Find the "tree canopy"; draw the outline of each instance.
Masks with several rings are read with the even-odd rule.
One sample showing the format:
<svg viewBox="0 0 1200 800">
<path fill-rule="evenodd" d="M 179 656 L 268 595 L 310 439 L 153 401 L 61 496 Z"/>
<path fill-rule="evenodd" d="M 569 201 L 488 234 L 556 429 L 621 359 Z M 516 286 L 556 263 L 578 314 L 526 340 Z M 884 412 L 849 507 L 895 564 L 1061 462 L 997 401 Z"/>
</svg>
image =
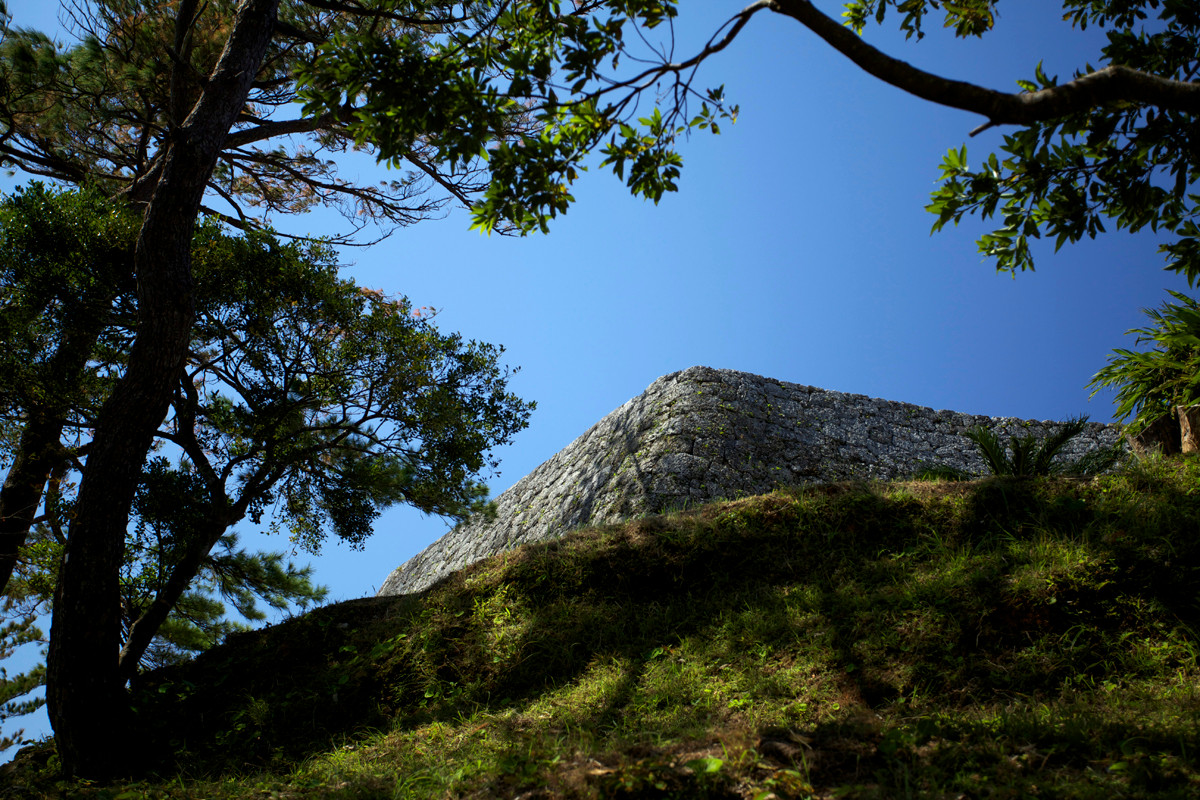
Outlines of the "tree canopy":
<svg viewBox="0 0 1200 800">
<path fill-rule="evenodd" d="M 0 49 L 0 158 L 12 168 L 70 183 L 92 182 L 139 205 L 148 202 L 160 180 L 170 137 L 196 107 L 236 24 L 271 27 L 252 80 L 217 147 L 202 209 L 240 227 L 253 227 L 273 215 L 301 212 L 320 204 L 336 207 L 351 224 L 346 241 L 372 220 L 387 230 L 441 213 L 450 201 L 477 206 L 479 225 L 491 230 L 544 228 L 546 220 L 565 210 L 580 161 L 607 136 L 606 156 L 634 192 L 656 199 L 673 187 L 680 159 L 670 148 L 689 97 L 702 97 L 687 84 L 676 87 L 677 109 L 655 122 L 636 122 L 640 96 L 652 87 L 648 74 L 586 94 L 584 89 L 602 82 L 602 65 L 623 55 L 630 27 L 655 27 L 675 16 L 674 3 L 657 0 L 531 4 L 497 0 L 458 2 L 283 0 L 274 11 L 225 0 L 72 0 L 66 11 L 80 43 L 62 47 L 40 31 L 9 30 Z M 337 157 L 357 150 L 392 166 L 397 177 L 373 186 L 341 178 Z M 706 127 L 723 112 L 706 104 L 687 125 Z"/>
<path fill-rule="evenodd" d="M 428 312 L 338 277 L 334 251 L 320 244 L 282 244 L 266 233 L 232 237 L 212 220 L 198 228 L 195 239 L 197 322 L 170 413 L 158 430 L 155 456 L 143 468 L 136 492 L 121 574 L 122 672 L 130 678 L 142 663 L 159 664 L 212 644 L 239 625 L 226 618 L 222 597 L 247 619 L 262 618 L 256 598 L 278 608 L 310 604 L 324 594 L 309 582 L 310 570 L 293 567 L 278 553 L 252 554 L 239 549 L 231 528 L 244 519 L 284 529 L 296 545 L 315 553 L 329 534 L 356 547 L 369 535 L 380 510 L 400 501 L 451 518 L 485 510 L 486 489 L 480 478 L 497 465 L 487 454 L 525 426 L 531 406 L 507 392 L 500 348 L 437 332 Z M 76 501 L 73 485 L 86 460 L 96 415 L 119 374 L 136 327 L 137 302 L 129 269 L 136 231 L 130 212 L 94 191 L 55 193 L 35 184 L 0 203 L 0 328 L 13 346 L 4 356 L 17 380 L 7 388 L 0 423 L 8 431 L 25 431 L 41 422 L 57 425 L 57 435 L 31 485 L 44 492 L 39 516 L 24 515 L 20 547 L 5 555 L 18 578 L 7 591 L 18 621 L 28 622 L 27 608 L 49 604 Z M 3 460 L 10 468 L 0 505 L 12 506 L 9 484 L 20 482 L 21 432 Z M 60 367 L 71 341 L 76 349 L 90 347 L 69 375 Z M 35 638 L 27 625 L 12 628 L 11 640 Z"/>
<path fill-rule="evenodd" d="M 555 98 L 514 94 L 547 77 L 562 51 L 575 44 L 586 70 L 618 50 L 619 30 L 628 20 L 656 24 L 667 14 L 662 3 L 581 3 L 568 10 L 503 2 L 429 3 L 321 0 L 245 0 L 238 2 L 83 0 L 70 6 L 70 15 L 83 40 L 65 50 L 32 32 L 10 31 L 0 58 L 0 152 L 7 166 L 69 182 L 93 185 L 143 213 L 132 265 L 137 284 L 137 328 L 118 380 L 98 411 L 57 585 L 48 664 L 48 706 L 66 771 L 103 776 L 128 759 L 117 744 L 129 720 L 121 665 L 110 657 L 121 638 L 119 575 L 127 527 L 145 461 L 162 421 L 171 416 L 196 317 L 191 229 L 216 199 L 229 207 L 223 218 L 246 229 L 261 227 L 265 214 L 301 211 L 317 202 L 338 206 L 350 216 L 399 225 L 427 216 L 450 196 L 466 203 L 492 173 L 504 192 L 482 219 L 484 227 L 536 228 L 569 202 L 564 182 L 595 137 L 594 115 L 584 102 L 571 144 L 562 144 L 553 129 L 567 120 Z M 288 499 L 303 510 L 331 493 L 346 493 L 339 476 L 365 470 L 382 481 L 398 480 L 414 465 L 337 456 L 326 470 L 289 476 Z M 379 188 L 342 182 L 325 154 L 353 147 L 412 171 Z M 640 148 L 630 185 L 652 196 L 675 169 L 665 129 Z M 352 91 L 333 106 L 321 70 L 344 61 L 356 65 L 336 81 Z M 446 459 L 457 459 L 459 435 L 448 422 Z M 280 422 L 303 425 L 305 415 L 292 407 Z M 589 14 L 610 14 L 597 39 Z M 303 114 L 288 115 L 296 97 L 308 98 Z M 243 424 L 235 411 L 217 410 L 230 425 Z M 422 181 L 442 194 L 421 200 Z M 389 124 L 370 129 L 380 112 Z M 354 527 L 354 515 L 335 522 Z M 484 145 L 500 154 L 485 159 Z M 505 150 L 510 141 L 530 146 Z"/>
<path fill-rule="evenodd" d="M 1147 227 L 1168 233 L 1171 240 L 1162 245 L 1168 269 L 1184 274 L 1193 285 L 1200 276 L 1200 230 L 1195 226 L 1197 195 L 1189 192 L 1197 177 L 1197 148 L 1194 116 L 1200 109 L 1200 85 L 1195 80 L 1200 49 L 1200 16 L 1190 3 L 1166 0 L 1062 0 L 1063 15 L 1077 28 L 1100 27 L 1108 37 L 1095 63 L 1080 64 L 1068 81 L 1046 75 L 1033 63 L 1030 76 L 1013 76 L 1020 91 L 1001 91 L 926 72 L 869 44 L 870 27 L 894 20 L 908 39 L 923 39 L 932 20 L 961 38 L 982 37 L 994 28 L 1002 10 L 1000 0 L 855 0 L 845 3 L 841 21 L 828 16 L 807 0 L 756 0 L 731 19 L 726 39 L 733 37 L 747 18 L 767 10 L 792 18 L 872 76 L 922 99 L 977 114 L 983 119 L 971 135 L 995 126 L 1016 126 L 1016 132 L 1005 136 L 1000 155 L 990 154 L 971 169 L 965 147 L 951 149 L 942 164 L 942 185 L 934 192 L 929 210 L 937 216 L 935 230 L 975 213 L 986 219 L 999 215 L 1003 225 L 979 240 L 979 248 L 1007 272 L 1033 268 L 1030 241 L 1044 236 L 1054 240 L 1056 247 L 1104 232 L 1106 220 L 1119 229 L 1137 230 Z"/>
<path fill-rule="evenodd" d="M 1165 229 L 1177 239 L 1163 246 L 1170 268 L 1197 277 L 1190 117 L 1200 106 L 1200 90 L 1194 79 L 1199 24 L 1189 4 L 1156 0 L 1063 0 L 1063 15 L 1079 28 L 1102 27 L 1109 37 L 1095 64 L 1084 64 L 1066 81 L 1033 67 L 1014 92 L 991 89 L 921 71 L 867 43 L 870 27 L 896 18 L 906 37 L 924 38 L 931 18 L 960 37 L 983 37 L 1001 14 L 997 0 L 854 0 L 836 20 L 806 0 L 759 0 L 736 12 L 700 51 L 679 62 L 641 41 L 671 41 L 670 27 L 679 10 L 667 0 L 530 4 L 498 0 L 458 3 L 287 0 L 281 3 L 256 76 L 220 148 L 207 187 L 210 210 L 224 201 L 235 224 L 333 203 L 351 219 L 403 224 L 440 212 L 451 199 L 473 206 L 479 227 L 533 230 L 567 209 L 582 163 L 595 150 L 635 193 L 655 199 L 674 188 L 682 160 L 673 148 L 679 135 L 695 129 L 719 130 L 718 119 L 736 114 L 720 88 L 696 88 L 697 68 L 733 43 L 752 17 L 765 10 L 795 19 L 868 73 L 918 97 L 982 115 L 980 127 L 1018 126 L 1001 150 L 971 169 L 964 148 L 952 149 L 943 164 L 943 181 L 930 206 L 940 226 L 969 214 L 999 215 L 1004 225 L 979 241 L 1001 270 L 1032 268 L 1029 240 L 1047 235 L 1058 245 L 1116 227 Z M 154 3 L 143 0 L 74 1 L 69 16 L 83 40 L 62 48 L 41 33 L 10 30 L 0 53 L 0 153 L 12 167 L 66 181 L 93 180 L 143 203 L 156 186 L 170 130 L 181 123 L 217 62 L 239 5 L 231 1 Z M 363 186 L 338 178 L 337 155 L 359 149 L 388 164 L 403 176 L 380 186 Z M 662 109 L 642 116 L 647 98 Z M 162 63 L 186 66 L 167 75 Z M 639 67 L 615 69 L 623 57 Z"/>
</svg>

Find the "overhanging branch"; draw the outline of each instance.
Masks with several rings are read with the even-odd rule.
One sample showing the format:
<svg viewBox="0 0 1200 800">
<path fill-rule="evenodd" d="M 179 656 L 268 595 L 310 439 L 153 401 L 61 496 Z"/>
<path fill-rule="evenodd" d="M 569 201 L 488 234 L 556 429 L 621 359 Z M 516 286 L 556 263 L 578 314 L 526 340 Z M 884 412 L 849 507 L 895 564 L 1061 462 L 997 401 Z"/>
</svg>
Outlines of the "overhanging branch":
<svg viewBox="0 0 1200 800">
<path fill-rule="evenodd" d="M 931 74 L 890 56 L 868 44 L 853 31 L 822 13 L 808 0 L 770 0 L 769 6 L 773 11 L 795 19 L 872 76 L 922 99 L 985 116 L 989 122 L 972 133 L 993 125 L 1008 124 L 1026 125 L 1084 111 L 1103 104 L 1123 101 L 1189 113 L 1200 113 L 1200 84 L 1175 80 L 1146 73 L 1121 65 L 1111 65 L 1061 85 L 1027 93 L 1006 93 Z"/>
<path fill-rule="evenodd" d="M 312 133 L 327 130 L 352 119 L 351 109 L 342 109 L 335 113 L 330 113 L 315 117 L 303 117 L 291 120 L 273 121 L 266 121 L 254 127 L 233 131 L 226 137 L 224 146 L 230 150 L 269 139 L 293 134 Z"/>
</svg>

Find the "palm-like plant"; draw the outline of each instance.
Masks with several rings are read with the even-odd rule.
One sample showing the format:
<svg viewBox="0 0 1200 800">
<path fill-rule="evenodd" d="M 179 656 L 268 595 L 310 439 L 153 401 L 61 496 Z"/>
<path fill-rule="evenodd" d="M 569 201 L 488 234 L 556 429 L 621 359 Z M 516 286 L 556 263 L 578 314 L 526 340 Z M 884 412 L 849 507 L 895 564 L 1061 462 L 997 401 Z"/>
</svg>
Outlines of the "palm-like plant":
<svg viewBox="0 0 1200 800">
<path fill-rule="evenodd" d="M 1056 459 L 1068 442 L 1084 430 L 1089 417 L 1081 416 L 1066 421 L 1055 431 L 1042 440 L 1030 435 L 1012 438 L 1006 447 L 997 434 L 981 426 L 966 431 L 965 435 L 974 442 L 992 474 L 999 476 L 1043 476 L 1055 474 L 1073 474 L 1080 475 L 1095 474 L 1111 467 L 1121 457 L 1122 449 L 1118 446 L 1097 449 L 1074 461 L 1064 462 Z"/>
<path fill-rule="evenodd" d="M 1136 435 L 1172 413 L 1174 406 L 1200 404 L 1200 302 L 1179 292 L 1169 291 L 1178 302 L 1167 302 L 1159 309 L 1142 310 L 1154 322 L 1150 327 L 1132 329 L 1126 333 L 1137 334 L 1136 344 L 1154 342 L 1154 348 L 1145 351 L 1115 350 L 1106 367 L 1100 370 L 1088 385 L 1093 389 L 1093 396 L 1103 387 L 1116 387 L 1117 420 L 1122 422 L 1132 416 L 1133 420 L 1128 427 L 1130 433 Z"/>
</svg>

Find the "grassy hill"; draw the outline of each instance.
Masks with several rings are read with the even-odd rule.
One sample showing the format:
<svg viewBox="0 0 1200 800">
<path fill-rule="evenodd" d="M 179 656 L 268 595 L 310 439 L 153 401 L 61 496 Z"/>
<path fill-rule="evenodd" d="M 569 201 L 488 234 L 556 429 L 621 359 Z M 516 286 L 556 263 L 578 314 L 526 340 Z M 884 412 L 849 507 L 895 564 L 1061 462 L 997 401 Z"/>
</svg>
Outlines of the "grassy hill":
<svg viewBox="0 0 1200 800">
<path fill-rule="evenodd" d="M 27 750 L 0 779 L 0 795 L 99 798 L 597 798 L 1198 797 L 1200 785 L 1200 460 L 1140 461 L 1121 474 L 1090 479 L 1018 479 L 835 485 L 780 492 L 576 533 L 480 563 L 419 596 L 345 602 L 231 641 L 188 664 L 146 675 L 134 697 L 152 777 L 110 788 L 56 783 L 52 747 Z"/>
</svg>

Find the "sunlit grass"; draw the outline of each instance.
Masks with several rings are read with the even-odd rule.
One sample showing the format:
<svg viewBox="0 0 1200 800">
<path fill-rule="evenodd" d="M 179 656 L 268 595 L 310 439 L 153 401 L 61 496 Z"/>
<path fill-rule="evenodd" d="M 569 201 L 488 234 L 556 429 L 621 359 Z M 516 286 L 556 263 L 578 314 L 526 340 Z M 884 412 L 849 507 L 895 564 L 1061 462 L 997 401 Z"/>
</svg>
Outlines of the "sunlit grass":
<svg viewBox="0 0 1200 800">
<path fill-rule="evenodd" d="M 478 565 L 417 597 L 348 602 L 234 641 L 185 666 L 148 676 L 134 699 L 159 750 L 159 778 L 119 787 L 54 786 L 51 761 L 40 772 L 31 753 L 16 786 L 83 797 L 529 798 L 684 797 L 1180 797 L 1200 796 L 1200 540 L 1200 462 L 1155 460 L 1131 464 L 1123 474 L 1094 478 L 850 484 L 791 490 L 588 530 Z"/>
</svg>

